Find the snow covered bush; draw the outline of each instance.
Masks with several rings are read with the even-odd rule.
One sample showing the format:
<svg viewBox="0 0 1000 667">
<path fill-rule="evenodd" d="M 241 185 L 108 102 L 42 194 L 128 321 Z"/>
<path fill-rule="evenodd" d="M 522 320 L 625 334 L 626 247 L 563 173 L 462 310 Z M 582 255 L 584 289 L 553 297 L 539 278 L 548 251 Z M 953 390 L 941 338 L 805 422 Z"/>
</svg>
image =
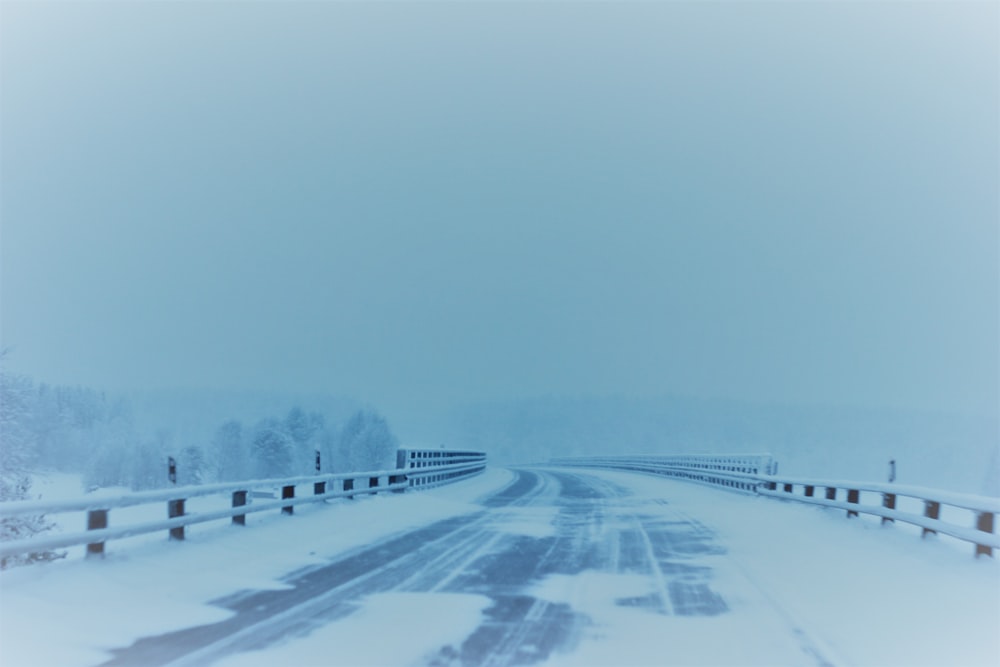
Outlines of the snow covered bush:
<svg viewBox="0 0 1000 667">
<path fill-rule="evenodd" d="M 28 471 L 28 466 L 34 452 L 30 427 L 33 386 L 28 378 L 12 375 L 0 368 L 0 502 L 30 499 L 31 480 Z M 0 519 L 0 540 L 6 541 L 30 538 L 51 528 L 51 524 L 42 516 L 16 516 Z M 0 559 L 0 569 L 16 564 L 53 559 L 63 557 L 64 553 L 45 551 Z"/>
</svg>

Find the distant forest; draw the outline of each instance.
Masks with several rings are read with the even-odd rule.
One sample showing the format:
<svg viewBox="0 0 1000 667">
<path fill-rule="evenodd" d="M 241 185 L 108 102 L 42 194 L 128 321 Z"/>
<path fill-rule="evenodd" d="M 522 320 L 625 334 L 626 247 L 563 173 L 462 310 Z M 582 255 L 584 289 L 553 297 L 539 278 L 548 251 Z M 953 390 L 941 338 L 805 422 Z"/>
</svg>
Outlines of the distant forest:
<svg viewBox="0 0 1000 667">
<path fill-rule="evenodd" d="M 999 436 L 997 418 L 878 408 L 777 405 L 728 400 L 681 397 L 643 398 L 619 397 L 549 397 L 470 405 L 454 411 L 439 429 L 446 440 L 489 452 L 491 462 L 502 464 L 542 462 L 557 456 L 704 453 L 771 453 L 777 458 L 782 472 L 803 476 L 885 481 L 889 459 L 897 460 L 898 482 L 979 494 L 1000 495 Z"/>
<path fill-rule="evenodd" d="M 158 407 L 155 417 L 150 417 L 149 403 L 158 399 L 113 397 L 92 388 L 50 385 L 34 382 L 31 378 L 0 371 L 0 500 L 20 499 L 28 495 L 27 471 L 54 471 L 82 474 L 85 489 L 124 486 L 138 491 L 168 486 L 167 459 L 172 456 L 177 464 L 177 484 L 194 484 L 242 479 L 279 477 L 315 472 L 315 452 L 320 451 L 322 472 L 377 470 L 394 467 L 398 442 L 384 417 L 366 408 L 344 414 L 344 403 L 333 401 L 331 410 L 307 409 L 296 404 L 279 414 L 259 414 L 256 419 L 227 418 L 208 428 L 203 425 L 208 417 L 227 407 L 205 406 L 198 425 L 170 423 L 170 398 L 158 397 L 168 405 Z M 190 406 L 174 406 L 178 411 L 171 420 L 191 422 Z M 163 418 L 161 426 L 150 426 L 151 419 Z"/>
<path fill-rule="evenodd" d="M 601 397 L 545 397 L 471 404 L 438 413 L 416 410 L 393 418 L 406 441 L 485 451 L 494 465 L 544 462 L 554 457 L 587 455 L 763 452 L 775 455 L 783 472 L 796 475 L 883 481 L 890 459 L 897 460 L 898 482 L 1000 496 L 1000 435 L 996 418 L 872 408 L 767 405 L 718 399 Z M 178 462 L 178 485 L 312 473 L 317 449 L 325 472 L 343 472 L 392 467 L 399 442 L 385 417 L 349 399 L 321 395 L 289 396 L 268 393 L 201 390 L 159 390 L 114 397 L 91 388 L 48 385 L 0 370 L 0 500 L 29 497 L 27 472 L 59 471 L 82 474 L 85 489 L 122 485 L 137 490 L 167 486 L 167 456 Z"/>
</svg>

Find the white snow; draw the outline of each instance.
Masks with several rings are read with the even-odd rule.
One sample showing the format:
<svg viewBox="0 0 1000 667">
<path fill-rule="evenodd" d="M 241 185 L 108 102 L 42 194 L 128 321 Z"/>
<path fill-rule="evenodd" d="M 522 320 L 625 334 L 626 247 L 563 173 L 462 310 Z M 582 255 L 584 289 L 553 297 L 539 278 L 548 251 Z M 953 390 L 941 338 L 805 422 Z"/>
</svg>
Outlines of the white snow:
<svg viewBox="0 0 1000 667">
<path fill-rule="evenodd" d="M 524 507 L 502 508 L 493 511 L 496 516 L 495 529 L 506 533 L 537 538 L 543 538 L 555 535 L 556 531 L 554 523 L 558 513 L 558 508 L 554 506 L 542 506 L 540 507 Z"/>
<path fill-rule="evenodd" d="M 297 665 L 301 666 L 327 664 L 348 665 L 359 667 L 415 664 L 444 646 L 458 644 L 476 629 L 482 618 L 482 613 L 491 603 L 490 599 L 482 595 L 438 593 L 387 593 L 372 595 L 365 599 L 360 610 L 343 620 L 323 627 L 304 638 L 284 643 L 266 650 L 238 654 L 214 663 L 216 667 L 272 667 L 276 665 Z M 433 609 L 433 622 L 428 622 L 428 609 Z"/>
<path fill-rule="evenodd" d="M 96 664 L 110 657 L 103 651 L 128 645 L 140 637 L 223 620 L 229 613 L 207 602 L 242 589 L 274 589 L 284 587 L 279 578 L 299 568 L 325 562 L 331 556 L 413 527 L 482 509 L 474 500 L 509 483 L 513 475 L 504 469 L 489 469 L 480 476 L 432 490 L 403 494 L 387 494 L 296 509 L 296 515 L 250 515 L 247 528 L 211 524 L 191 529 L 185 542 L 168 542 L 164 534 L 111 542 L 104 560 L 75 559 L 12 569 L 0 574 L 0 666 L 65 667 Z"/>
<path fill-rule="evenodd" d="M 862 518 L 847 520 L 843 512 L 731 493 L 650 476 L 587 470 L 633 490 L 628 506 L 673 520 L 685 517 L 702 523 L 726 553 L 691 556 L 691 563 L 711 568 L 710 587 L 727 602 L 727 613 L 698 618 L 617 604 L 624 598 L 646 596 L 660 586 L 655 577 L 590 570 L 575 576 L 556 575 L 539 582 L 528 592 L 544 600 L 564 604 L 590 618 L 576 647 L 550 656 L 547 665 L 791 665 L 814 664 L 901 666 L 1000 665 L 1000 565 L 995 559 L 973 558 L 971 545 L 945 538 L 921 540 L 917 529 Z M 224 619 L 227 612 L 206 603 L 236 590 L 281 587 L 281 575 L 402 530 L 481 509 L 475 499 L 510 482 L 510 472 L 492 468 L 479 477 L 421 493 L 392 494 L 301 509 L 292 517 L 270 515 L 251 519 L 247 529 L 218 526 L 194 527 L 184 543 L 168 543 L 162 535 L 153 542 L 111 542 L 104 561 L 73 560 L 10 570 L 0 576 L 0 665 L 93 665 L 107 658 L 106 649 L 128 645 L 138 637 Z M 365 598 L 357 612 L 312 633 L 260 651 L 236 655 L 215 664 L 227 667 L 284 664 L 419 665 L 445 645 L 458 646 L 479 624 L 490 601 L 480 595 L 433 593 L 378 594 Z M 554 511 L 549 507 L 498 508 L 500 530 L 538 538 L 553 534 Z"/>
<path fill-rule="evenodd" d="M 684 617 L 655 614 L 613 604 L 613 600 L 650 591 L 637 579 L 587 572 L 575 577 L 554 577 L 542 583 L 535 593 L 546 599 L 570 603 L 574 610 L 590 615 L 595 623 L 575 651 L 552 659 L 549 665 L 794 665 L 825 661 L 839 665 L 919 666 L 1000 665 L 1000 566 L 995 559 L 972 558 L 973 545 L 947 539 L 920 540 L 918 529 L 847 518 L 842 512 L 726 492 L 645 475 L 590 470 L 586 471 L 630 487 L 638 499 L 667 500 L 660 511 L 666 516 L 689 515 L 716 533 L 716 539 L 728 553 L 698 557 L 693 563 L 712 567 L 712 589 L 724 597 L 730 612 L 714 617 Z"/>
<path fill-rule="evenodd" d="M 667 615 L 615 604 L 617 600 L 656 592 L 652 580 L 644 576 L 586 572 L 577 576 L 556 575 L 547 579 L 533 592 L 542 599 L 552 602 L 569 604 L 573 610 L 588 615 L 595 625 L 587 629 L 582 646 L 568 654 L 553 657 L 546 664 L 552 667 L 587 665 L 752 665 L 769 666 L 802 664 L 805 657 L 797 644 L 788 641 L 789 629 L 775 614 L 752 609 L 746 611 L 754 616 L 748 623 L 747 614 L 731 613 L 710 617 Z"/>
</svg>

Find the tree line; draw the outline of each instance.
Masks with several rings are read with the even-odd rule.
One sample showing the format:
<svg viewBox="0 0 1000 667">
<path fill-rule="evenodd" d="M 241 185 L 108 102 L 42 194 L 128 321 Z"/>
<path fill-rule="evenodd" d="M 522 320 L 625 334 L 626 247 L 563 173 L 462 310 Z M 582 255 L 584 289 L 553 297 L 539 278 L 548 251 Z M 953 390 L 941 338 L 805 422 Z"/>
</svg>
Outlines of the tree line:
<svg viewBox="0 0 1000 667">
<path fill-rule="evenodd" d="M 341 424 L 327 418 L 324 414 L 295 406 L 282 415 L 264 417 L 250 424 L 236 419 L 225 420 L 201 442 L 177 443 L 167 428 L 144 432 L 136 423 L 128 400 L 85 387 L 54 386 L 0 370 L 0 501 L 28 497 L 29 471 L 53 471 L 81 474 L 86 490 L 122 485 L 137 491 L 168 486 L 167 459 L 172 456 L 177 464 L 177 485 L 310 474 L 315 471 L 315 457 L 318 450 L 323 473 L 393 468 L 398 442 L 384 417 L 369 409 L 358 410 Z"/>
<path fill-rule="evenodd" d="M 318 411 L 306 411 L 296 405 L 280 416 L 269 416 L 247 424 L 235 418 L 224 421 L 203 441 L 177 443 L 168 428 L 145 430 L 137 424 L 130 401 L 91 388 L 37 383 L 27 376 L 10 373 L 2 366 L 4 354 L 0 351 L 0 502 L 35 498 L 31 488 L 32 473 L 56 471 L 81 475 L 85 490 L 122 486 L 138 491 L 169 486 L 167 459 L 176 461 L 176 483 L 180 485 L 281 477 L 314 473 L 318 451 L 323 472 L 354 472 L 394 467 L 398 442 L 383 417 L 369 409 L 358 410 L 340 424 Z M 50 522 L 40 517 L 11 517 L 0 520 L 0 540 L 24 539 L 52 528 Z M 16 563 L 59 558 L 65 553 L 41 552 L 0 560 L 0 569 Z"/>
</svg>

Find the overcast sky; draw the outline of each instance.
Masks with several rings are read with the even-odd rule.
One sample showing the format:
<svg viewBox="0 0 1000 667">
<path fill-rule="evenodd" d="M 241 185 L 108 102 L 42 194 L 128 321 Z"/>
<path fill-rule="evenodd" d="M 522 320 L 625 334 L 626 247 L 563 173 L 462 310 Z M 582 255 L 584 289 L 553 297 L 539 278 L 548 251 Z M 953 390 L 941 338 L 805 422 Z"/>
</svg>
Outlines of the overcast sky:
<svg viewBox="0 0 1000 667">
<path fill-rule="evenodd" d="M 894 406 L 997 415 L 999 363 L 998 237 L 998 24 L 997 3 L 376 3 L 253 3 L 59 4 L 1 3 L 2 344 L 11 348 L 9 367 L 43 380 L 111 388 L 187 386 L 335 392 L 391 408 L 549 394 L 699 395 L 768 401 Z"/>
</svg>

